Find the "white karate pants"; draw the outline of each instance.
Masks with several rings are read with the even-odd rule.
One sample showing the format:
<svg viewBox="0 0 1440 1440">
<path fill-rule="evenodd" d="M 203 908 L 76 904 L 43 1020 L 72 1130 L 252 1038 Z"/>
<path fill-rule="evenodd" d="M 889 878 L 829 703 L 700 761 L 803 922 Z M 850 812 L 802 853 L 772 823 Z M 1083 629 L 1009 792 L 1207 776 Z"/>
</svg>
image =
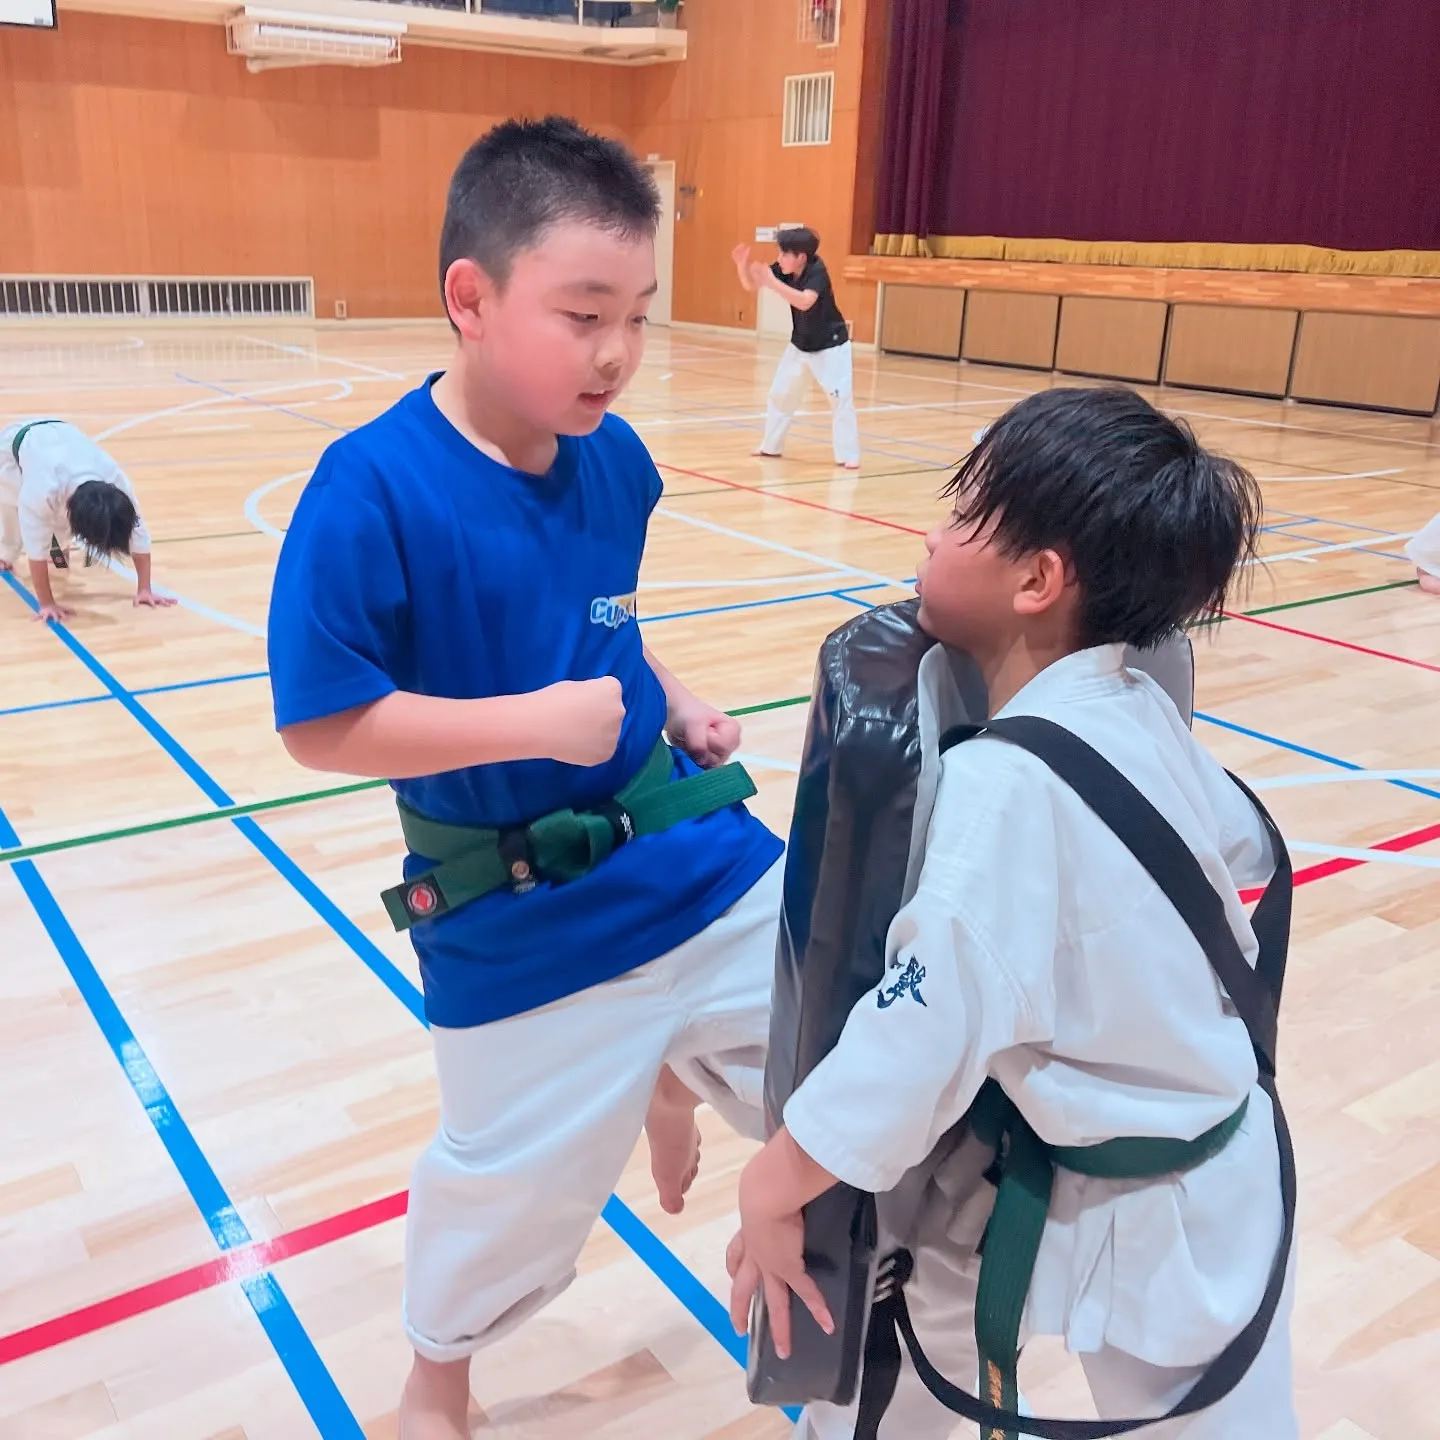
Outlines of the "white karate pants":
<svg viewBox="0 0 1440 1440">
<path fill-rule="evenodd" d="M 785 439 L 808 386 L 808 375 L 812 375 L 830 399 L 832 407 L 832 440 L 834 461 L 838 465 L 859 465 L 860 447 L 853 393 L 852 345 L 847 343 L 814 353 L 803 352 L 789 344 L 778 365 L 768 396 L 766 425 L 762 449 L 773 456 L 783 453 Z"/>
<path fill-rule="evenodd" d="M 413 1171 L 407 1223 L 404 1324 L 415 1351 L 436 1362 L 459 1359 L 507 1333 L 559 1295 L 574 1278 L 576 1259 L 639 1138 L 659 1071 L 665 1062 L 739 1132 L 763 1140 L 762 1092 L 784 862 L 779 861 L 740 901 L 699 935 L 651 963 L 537 1010 L 474 1028 L 432 1030 L 441 1099 L 441 1128 Z"/>
</svg>

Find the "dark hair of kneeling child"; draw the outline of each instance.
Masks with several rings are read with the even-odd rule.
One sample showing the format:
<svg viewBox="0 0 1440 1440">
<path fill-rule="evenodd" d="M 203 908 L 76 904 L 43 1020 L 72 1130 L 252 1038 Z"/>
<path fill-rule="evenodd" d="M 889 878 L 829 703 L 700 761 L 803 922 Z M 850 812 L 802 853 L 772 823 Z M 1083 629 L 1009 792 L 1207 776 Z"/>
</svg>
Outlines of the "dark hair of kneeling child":
<svg viewBox="0 0 1440 1440">
<path fill-rule="evenodd" d="M 78 486 L 67 502 L 67 512 L 72 532 L 92 559 L 104 559 L 117 554 L 129 555 L 133 533 L 140 520 L 135 504 L 125 492 L 111 483 L 96 480 L 85 482 Z"/>
</svg>

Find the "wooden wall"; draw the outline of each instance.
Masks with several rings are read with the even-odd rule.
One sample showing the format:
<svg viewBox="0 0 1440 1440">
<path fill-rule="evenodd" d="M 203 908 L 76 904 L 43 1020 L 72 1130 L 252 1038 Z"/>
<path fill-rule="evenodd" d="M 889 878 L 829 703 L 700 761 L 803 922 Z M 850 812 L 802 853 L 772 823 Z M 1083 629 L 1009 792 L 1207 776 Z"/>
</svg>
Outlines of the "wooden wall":
<svg viewBox="0 0 1440 1440">
<path fill-rule="evenodd" d="M 677 187 L 694 186 L 695 194 L 677 196 L 674 309 L 676 319 L 753 329 L 756 321 L 755 298 L 739 289 L 729 252 L 740 240 L 753 240 L 755 228 L 793 219 L 817 229 L 842 309 L 860 341 L 874 339 L 875 284 L 865 280 L 846 280 L 841 272 L 852 243 L 857 154 L 862 134 L 862 77 L 867 50 L 867 20 L 884 20 L 883 0 L 844 0 L 840 45 L 825 50 L 796 40 L 797 0 L 685 0 L 684 21 L 688 34 L 688 58 L 683 64 L 631 72 L 638 89 L 633 144 L 640 155 L 652 152 L 677 163 Z M 832 141 L 827 147 L 781 146 L 784 78 L 827 70 L 836 72 Z M 878 105 L 872 73 L 866 77 L 866 105 Z M 774 249 L 759 246 L 756 253 L 771 259 Z"/>
<path fill-rule="evenodd" d="M 873 338 L 875 284 L 840 275 L 854 232 L 871 222 L 854 209 L 867 0 L 846 0 L 840 46 L 824 51 L 797 41 L 795 0 L 687 0 L 690 59 L 678 65 L 632 68 L 408 47 L 401 65 L 373 71 L 321 68 L 251 74 L 226 49 L 221 27 L 65 12 L 58 34 L 0 27 L 0 273 L 313 274 L 319 315 L 344 298 L 352 316 L 438 315 L 435 250 L 447 176 L 466 145 L 501 117 L 559 111 L 677 164 L 677 185 L 696 192 L 678 196 L 673 313 L 676 319 L 753 328 L 756 302 L 736 284 L 728 251 L 760 226 L 799 219 L 820 231 L 842 305 L 860 340 Z M 781 147 L 784 76 L 829 69 L 837 73 L 833 135 L 828 147 Z M 884 0 L 872 0 L 871 24 L 883 27 Z M 879 104 L 873 64 L 867 79 L 871 109 Z"/>
<path fill-rule="evenodd" d="M 963 359 L 1150 384 L 1168 384 L 1432 415 L 1440 402 L 1440 280 L 1397 282 L 1361 276 L 1321 277 L 1330 283 L 1316 290 L 1316 277 L 1281 273 L 1191 271 L 970 261 L 904 260 L 853 256 L 846 271 L 880 280 L 885 285 L 880 349 L 954 359 L 952 336 L 960 320 L 959 355 Z M 1405 307 L 1407 314 L 1382 313 L 1385 304 Z"/>
<path fill-rule="evenodd" d="M 609 134 L 626 134 L 636 109 L 636 72 L 617 67 L 411 47 L 399 66 L 372 71 L 321 68 L 249 74 L 241 60 L 227 55 L 222 27 L 92 15 L 66 9 L 58 34 L 0 27 L 0 272 L 108 274 L 314 274 L 318 315 L 330 315 L 337 297 L 347 300 L 351 316 L 440 315 L 436 252 L 447 179 L 463 148 L 499 118 L 562 110 Z"/>
</svg>

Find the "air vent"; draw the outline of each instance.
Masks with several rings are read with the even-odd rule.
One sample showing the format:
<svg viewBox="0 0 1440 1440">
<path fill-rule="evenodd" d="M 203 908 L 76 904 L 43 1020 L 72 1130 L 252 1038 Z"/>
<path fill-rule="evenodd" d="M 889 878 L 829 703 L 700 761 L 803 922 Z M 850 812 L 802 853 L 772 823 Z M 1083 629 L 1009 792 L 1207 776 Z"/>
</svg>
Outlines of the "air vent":
<svg viewBox="0 0 1440 1440">
<path fill-rule="evenodd" d="M 319 65 L 372 67 L 401 63 L 401 40 L 408 26 L 400 21 L 356 21 L 345 17 L 245 7 L 226 20 L 228 52 L 245 58 L 249 71 Z"/>
<path fill-rule="evenodd" d="M 786 146 L 806 146 L 830 144 L 834 72 L 822 72 L 813 74 L 785 77 L 782 142 Z"/>
<path fill-rule="evenodd" d="M 170 278 L 117 278 L 0 276 L 0 318 L 96 318 L 126 316 L 139 319 L 180 317 L 219 318 L 311 317 L 313 313 L 313 283 L 307 278 L 223 279 Z"/>
<path fill-rule="evenodd" d="M 802 43 L 811 43 L 823 48 L 838 44 L 841 0 L 798 0 L 797 39 Z"/>
</svg>

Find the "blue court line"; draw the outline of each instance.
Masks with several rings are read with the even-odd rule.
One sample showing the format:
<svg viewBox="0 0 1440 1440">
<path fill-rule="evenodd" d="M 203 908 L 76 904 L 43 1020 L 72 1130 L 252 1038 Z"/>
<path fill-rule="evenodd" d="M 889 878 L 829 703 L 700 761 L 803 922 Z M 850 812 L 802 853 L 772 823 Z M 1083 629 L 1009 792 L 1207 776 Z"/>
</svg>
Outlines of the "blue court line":
<svg viewBox="0 0 1440 1440">
<path fill-rule="evenodd" d="M 1330 525 L 1339 528 L 1375 534 L 1387 535 L 1393 533 L 1393 531 L 1332 518 L 1309 516 L 1277 509 L 1266 504 L 1265 509 L 1268 514 L 1291 516 L 1290 523 L 1319 524 Z"/>
<path fill-rule="evenodd" d="M 423 1018 L 423 1001 L 412 983 L 261 828 L 250 816 L 232 818 L 232 823 L 403 1004 L 418 1018 Z M 218 783 L 62 623 L 48 621 L 50 629 L 216 806 L 225 807 L 236 803 Z M 1 576 L 32 610 L 39 608 L 32 593 L 10 572 Z"/>
<path fill-rule="evenodd" d="M 427 1025 L 421 993 L 308 876 L 249 816 L 231 821 L 422 1025 Z M 744 1364 L 743 1341 L 731 1334 L 726 1310 L 680 1261 L 618 1197 L 612 1196 L 602 1212 L 603 1217 L 702 1327 L 736 1356 L 735 1341 L 742 1346 L 738 1358 Z M 115 697 L 192 780 L 217 806 L 233 803 L 223 789 L 179 743 L 62 624 L 49 620 L 46 625 Z M 2 577 L 33 611 L 39 607 L 32 594 L 9 572 Z M 20 843 L 9 829 L 0 830 L 0 848 Z M 322 1434 L 362 1438 L 358 1425 L 351 1431 L 322 1429 Z M 12 866 L 18 872 L 34 863 L 21 861 Z M 700 1302 L 701 1293 L 710 1304 Z"/>
<path fill-rule="evenodd" d="M 791 603 L 822 598 L 837 598 L 859 604 L 867 603 L 853 600 L 852 592 L 887 588 L 877 583 L 868 583 L 850 587 L 846 590 L 831 590 L 782 596 L 761 600 L 713 606 L 641 617 L 642 625 Z M 268 669 L 191 681 L 135 689 L 127 692 L 133 697 L 138 697 L 211 687 L 239 682 L 268 679 Z M 112 691 L 108 694 L 75 698 L 0 709 L 0 717 L 110 702 L 119 697 Z"/>
<path fill-rule="evenodd" d="M 254 1239 L 52 893 L 32 861 L 20 861 L 11 868 L 147 1116 L 219 1249 L 225 1251 L 252 1243 Z M 269 1270 L 240 1279 L 240 1286 L 323 1440 L 364 1440 L 364 1434 L 275 1276 Z M 21 842 L 6 816 L 0 810 L 0 845 L 11 847 Z"/>
<path fill-rule="evenodd" d="M 642 625 L 664 621 L 759 608 L 823 598 L 851 599 L 850 595 L 842 590 L 823 591 L 777 597 L 747 602 L 739 602 L 651 616 L 641 616 Z M 870 590 L 886 588 L 894 588 L 875 582 L 850 587 L 855 590 Z"/>
<path fill-rule="evenodd" d="M 1206 723 L 1321 762 L 1334 767 L 1354 772 L 1363 772 L 1367 767 L 1333 756 L 1321 751 L 1279 738 L 1258 730 L 1196 710 L 1194 718 Z M 1440 791 L 1405 780 L 1391 779 L 1382 783 L 1440 800 Z"/>
<path fill-rule="evenodd" d="M 268 669 L 137 689 L 130 692 L 134 697 L 169 693 L 268 678 Z M 105 694 L 0 709 L 0 717 L 108 702 L 116 697 L 112 694 Z"/>
<path fill-rule="evenodd" d="M 176 371 L 175 378 L 189 385 L 207 389 L 244 403 L 280 413 L 343 434 L 350 434 L 350 427 L 338 425 L 315 416 L 310 415 L 208 382 L 198 380 Z"/>
</svg>

